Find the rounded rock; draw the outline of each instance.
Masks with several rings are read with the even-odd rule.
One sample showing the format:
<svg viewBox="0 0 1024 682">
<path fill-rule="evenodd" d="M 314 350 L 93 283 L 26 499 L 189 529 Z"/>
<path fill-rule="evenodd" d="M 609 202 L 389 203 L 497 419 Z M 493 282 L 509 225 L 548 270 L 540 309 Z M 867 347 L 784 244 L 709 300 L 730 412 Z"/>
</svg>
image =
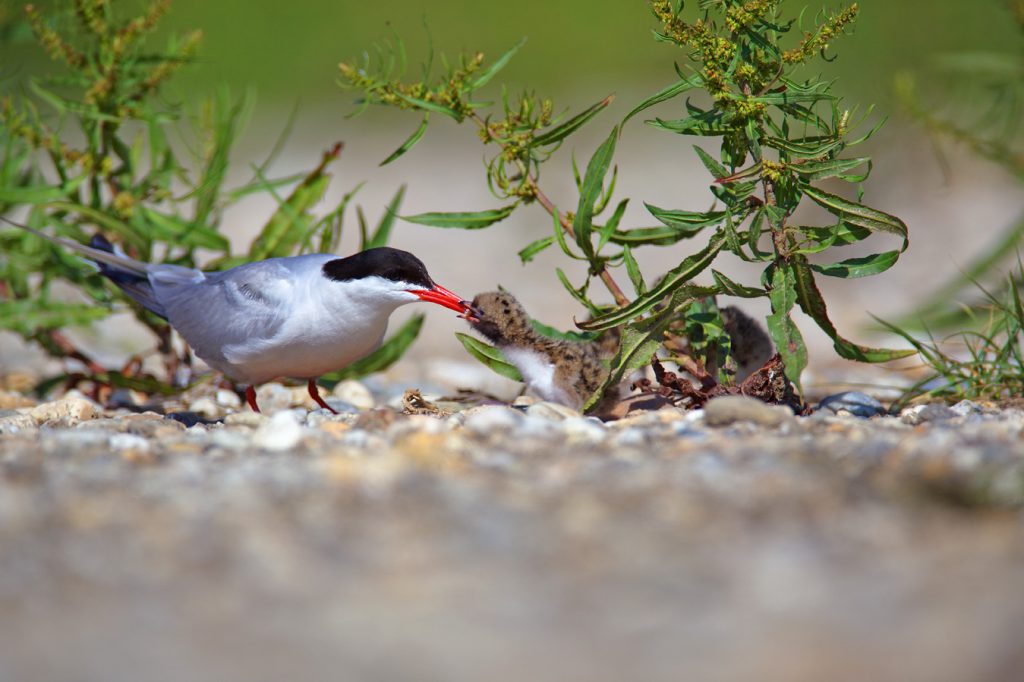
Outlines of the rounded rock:
<svg viewBox="0 0 1024 682">
<path fill-rule="evenodd" d="M 847 391 L 828 396 L 821 400 L 818 406 L 817 410 L 827 410 L 837 414 L 844 412 L 856 417 L 865 418 L 886 415 L 887 411 L 880 401 L 865 393 L 858 391 Z"/>
<path fill-rule="evenodd" d="M 360 410 L 368 410 L 376 407 L 376 402 L 372 394 L 366 386 L 360 382 L 355 380 L 345 380 L 338 383 L 331 392 L 332 396 L 339 399 Z"/>
<path fill-rule="evenodd" d="M 704 408 L 704 423 L 711 426 L 724 426 L 744 421 L 767 427 L 776 427 L 795 422 L 795 418 L 791 410 L 785 407 L 776 405 L 770 405 L 750 397 L 735 395 L 728 395 L 715 398 L 709 401 Z"/>
<path fill-rule="evenodd" d="M 918 405 L 904 409 L 900 414 L 900 418 L 903 423 L 913 426 L 928 422 L 939 422 L 948 420 L 957 417 L 958 414 L 945 405 L 936 403 L 932 404 Z"/>
<path fill-rule="evenodd" d="M 523 414 L 517 410 L 503 406 L 479 406 L 466 411 L 465 415 L 465 428 L 475 433 L 484 435 L 499 431 L 510 430 L 520 426 L 524 422 L 525 418 Z"/>
<path fill-rule="evenodd" d="M 526 407 L 526 414 L 530 416 L 558 422 L 571 418 L 581 418 L 580 413 L 566 406 L 552 402 L 537 402 Z"/>
<path fill-rule="evenodd" d="M 252 442 L 254 446 L 269 450 L 279 451 L 291 449 L 299 444 L 303 436 L 303 428 L 300 423 L 299 415 L 292 411 L 280 411 L 275 414 L 261 426 L 257 429 L 253 436 Z"/>
<path fill-rule="evenodd" d="M 38 425 L 55 420 L 62 420 L 69 425 L 91 419 L 96 415 L 96 408 L 92 402 L 83 398 L 67 397 L 59 400 L 41 404 L 30 410 L 28 414 Z"/>
</svg>

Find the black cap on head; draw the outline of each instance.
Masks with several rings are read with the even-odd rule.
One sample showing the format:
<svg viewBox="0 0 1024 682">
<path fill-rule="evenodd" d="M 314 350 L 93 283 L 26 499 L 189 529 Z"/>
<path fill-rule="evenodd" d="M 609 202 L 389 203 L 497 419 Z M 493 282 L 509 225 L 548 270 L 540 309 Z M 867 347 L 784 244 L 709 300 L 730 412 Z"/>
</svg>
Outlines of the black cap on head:
<svg viewBox="0 0 1024 682">
<path fill-rule="evenodd" d="M 324 264 L 322 270 L 325 276 L 336 281 L 349 281 L 375 276 L 397 282 L 404 282 L 431 290 L 435 285 L 423 263 L 409 252 L 389 247 L 380 247 L 371 249 L 343 258 L 332 260 Z"/>
</svg>

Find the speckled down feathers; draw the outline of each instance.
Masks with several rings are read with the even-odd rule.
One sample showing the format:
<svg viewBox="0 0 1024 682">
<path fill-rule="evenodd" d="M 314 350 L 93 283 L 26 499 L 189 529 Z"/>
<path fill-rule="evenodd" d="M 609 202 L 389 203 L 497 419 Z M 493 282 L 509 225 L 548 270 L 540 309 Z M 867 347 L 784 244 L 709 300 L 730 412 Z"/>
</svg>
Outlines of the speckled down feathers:
<svg viewBox="0 0 1024 682">
<path fill-rule="evenodd" d="M 507 354 L 523 375 L 529 387 L 546 399 L 562 403 L 578 409 L 605 381 L 608 371 L 605 361 L 613 355 L 618 345 L 617 334 L 607 334 L 595 342 L 577 342 L 546 337 L 535 330 L 526 311 L 513 295 L 507 292 L 490 292 L 477 295 L 472 303 L 478 314 L 473 327 Z M 550 381 L 537 366 L 538 362 L 545 363 L 550 374 Z"/>
</svg>

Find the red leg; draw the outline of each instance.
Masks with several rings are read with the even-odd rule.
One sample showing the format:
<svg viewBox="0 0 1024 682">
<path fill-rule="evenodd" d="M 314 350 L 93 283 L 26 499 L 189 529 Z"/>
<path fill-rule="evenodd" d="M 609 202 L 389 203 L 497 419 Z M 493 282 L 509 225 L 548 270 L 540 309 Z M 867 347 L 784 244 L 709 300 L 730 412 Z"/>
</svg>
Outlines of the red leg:
<svg viewBox="0 0 1024 682">
<path fill-rule="evenodd" d="M 338 414 L 335 410 L 326 403 L 321 397 L 314 379 L 310 379 L 308 382 L 308 390 L 310 395 L 315 401 L 320 406 L 334 414 Z"/>
<path fill-rule="evenodd" d="M 249 405 L 253 411 L 258 413 L 261 412 L 256 400 L 256 391 L 254 387 L 250 385 L 246 389 L 245 393 L 246 399 Z"/>
</svg>

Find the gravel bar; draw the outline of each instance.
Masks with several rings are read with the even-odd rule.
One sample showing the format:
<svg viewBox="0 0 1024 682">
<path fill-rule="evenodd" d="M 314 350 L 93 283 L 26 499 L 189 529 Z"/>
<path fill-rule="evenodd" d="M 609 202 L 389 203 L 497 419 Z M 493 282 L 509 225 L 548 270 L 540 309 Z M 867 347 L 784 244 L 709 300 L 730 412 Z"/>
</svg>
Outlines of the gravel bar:
<svg viewBox="0 0 1024 682">
<path fill-rule="evenodd" d="M 469 405 L 418 396 L 388 401 L 349 381 L 330 400 L 341 414 L 307 410 L 298 389 L 263 387 L 268 414 L 245 413 L 229 391 L 197 398 L 176 415 L 101 409 L 79 394 L 36 405 L 11 393 L 0 397 L 0 681 L 264 680 L 577 681 L 744 680 L 953 682 L 1021 679 L 1024 658 L 1024 411 L 970 403 L 914 407 L 894 416 L 856 417 L 866 401 L 849 397 L 804 419 L 744 398 L 712 400 L 704 411 L 658 410 L 603 424 L 557 405 L 521 399 L 514 405 Z"/>
</svg>

